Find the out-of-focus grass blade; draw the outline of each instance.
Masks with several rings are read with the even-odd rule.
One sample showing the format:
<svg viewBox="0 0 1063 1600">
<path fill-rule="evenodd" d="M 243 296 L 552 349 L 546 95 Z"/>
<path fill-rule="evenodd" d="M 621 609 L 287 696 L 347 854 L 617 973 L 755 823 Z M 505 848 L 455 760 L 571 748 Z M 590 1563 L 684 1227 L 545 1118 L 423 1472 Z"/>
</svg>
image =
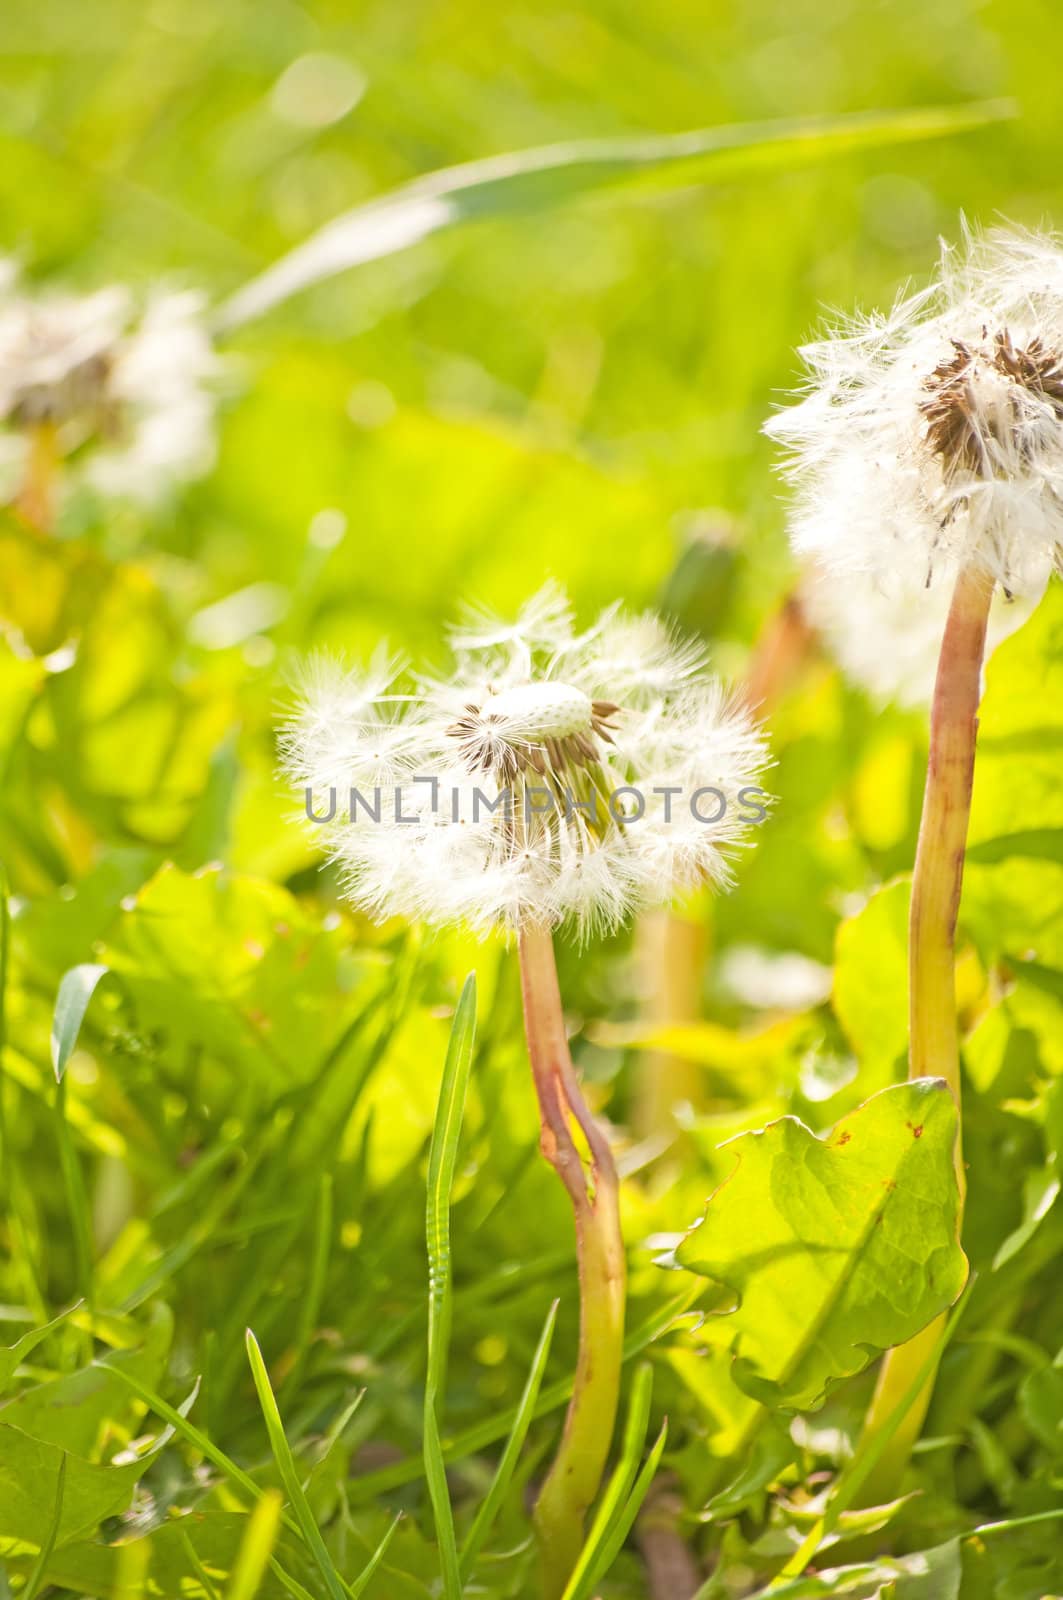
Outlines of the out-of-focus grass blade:
<svg viewBox="0 0 1063 1600">
<path fill-rule="evenodd" d="M 284 1431 L 283 1425 L 259 1346 L 252 1331 L 248 1328 L 246 1336 L 248 1356 L 272 1451 L 294 1514 L 332 1600 L 346 1600 L 347 1590 L 330 1556 L 302 1487 L 294 1459 Z"/>
<path fill-rule="evenodd" d="M 182 1530 L 181 1535 L 181 1544 L 187 1560 L 203 1590 L 206 1600 L 220 1600 L 219 1592 L 206 1571 L 196 1552 L 194 1547 L 186 1532 Z"/>
<path fill-rule="evenodd" d="M 608 186 L 637 183 L 657 187 L 728 178 L 747 171 L 776 170 L 881 145 L 917 141 L 965 131 L 1015 113 L 1011 102 L 991 101 L 954 106 L 795 119 L 700 129 L 680 134 L 570 141 L 499 156 L 431 173 L 335 219 L 242 288 L 217 312 L 216 327 L 225 332 L 254 318 L 307 287 L 357 265 L 396 253 L 445 228 L 474 220 L 541 210 Z"/>
<path fill-rule="evenodd" d="M 589 1575 L 602 1572 L 600 1557 L 611 1530 L 627 1500 L 636 1476 L 645 1442 L 652 1394 L 653 1374 L 649 1363 L 641 1363 L 635 1374 L 618 1464 L 610 1480 L 562 1599 L 573 1600 L 584 1593 Z"/>
<path fill-rule="evenodd" d="M 444 1600 L 460 1600 L 462 1584 L 439 1426 L 444 1393 L 452 1309 L 452 1270 L 450 1236 L 450 1205 L 475 1034 L 476 978 L 472 973 L 466 980 L 454 1017 L 441 1084 L 429 1154 L 426 1215 L 426 1235 L 429 1272 L 428 1341 L 423 1428 L 424 1464 L 439 1548 Z"/>
<path fill-rule="evenodd" d="M 468 1580 L 479 1552 L 492 1527 L 507 1492 L 532 1420 L 553 1336 L 559 1302 L 555 1300 L 549 1310 L 522 1395 L 518 1404 L 515 1420 L 489 1489 L 478 1511 L 461 1552 L 460 1565 L 463 1579 Z"/>
<path fill-rule="evenodd" d="M 69 1059 L 76 1045 L 86 1010 L 99 983 L 109 973 L 107 966 L 95 963 L 88 963 L 71 968 L 62 977 L 56 998 L 51 1033 L 51 1050 L 53 1067 L 57 1081 L 62 1080 Z"/>
<path fill-rule="evenodd" d="M 62 1515 L 68 1455 L 63 1451 L 57 1475 L 54 1513 L 48 1535 L 41 1547 L 22 1594 L 22 1600 L 34 1600 L 41 1588 L 44 1578 L 45 1570 L 53 1552 L 58 1535 Z"/>
<path fill-rule="evenodd" d="M 67 1080 L 60 1075 L 55 1094 L 55 1124 L 61 1171 L 66 1195 L 74 1250 L 76 1275 L 80 1293 L 91 1312 L 95 1305 L 92 1222 L 80 1164 L 71 1134 L 66 1108 Z M 86 1333 L 83 1338 L 86 1360 L 92 1359 L 92 1337 Z"/>
<path fill-rule="evenodd" d="M 632 1491 L 622 1509 L 609 1526 L 597 1550 L 596 1557 L 578 1587 L 569 1586 L 563 1600 L 589 1600 L 621 1551 L 657 1473 L 666 1443 L 668 1427 L 666 1419 L 653 1447 L 636 1480 Z"/>
<path fill-rule="evenodd" d="M 647 1318 L 627 1335 L 624 1342 L 623 1359 L 627 1362 L 650 1346 L 681 1318 L 690 1314 L 697 1301 L 704 1297 L 706 1285 L 695 1280 L 661 1307 L 655 1308 Z M 393 1465 L 360 1476 L 351 1482 L 348 1492 L 352 1504 L 363 1504 L 383 1493 L 415 1481 L 424 1474 L 423 1458 L 410 1457 Z M 516 1408 L 510 1408 L 448 1439 L 444 1451 L 445 1461 L 457 1461 L 476 1453 L 505 1438 L 513 1424 Z M 566 1404 L 572 1394 L 572 1381 L 570 1377 L 556 1381 L 541 1391 L 534 1413 L 536 1419 Z"/>
<path fill-rule="evenodd" d="M 226 1600 L 254 1600 L 267 1570 L 280 1527 L 282 1504 L 282 1496 L 278 1490 L 269 1490 L 264 1492 L 250 1516 L 227 1593 Z"/>
<path fill-rule="evenodd" d="M 295 1339 L 295 1358 L 281 1391 L 282 1398 L 296 1389 L 301 1378 L 311 1340 L 320 1310 L 329 1262 L 333 1214 L 331 1174 L 323 1174 L 319 1185 L 309 1282 L 301 1303 Z"/>
<path fill-rule="evenodd" d="M 358 1578 L 349 1587 L 350 1600 L 357 1600 L 364 1592 L 381 1562 L 404 1516 L 404 1512 L 399 1512 L 392 1521 Z"/>
<path fill-rule="evenodd" d="M 147 1579 L 151 1557 L 151 1541 L 149 1537 L 139 1537 L 119 1546 L 114 1600 L 142 1600 L 147 1592 Z"/>
</svg>

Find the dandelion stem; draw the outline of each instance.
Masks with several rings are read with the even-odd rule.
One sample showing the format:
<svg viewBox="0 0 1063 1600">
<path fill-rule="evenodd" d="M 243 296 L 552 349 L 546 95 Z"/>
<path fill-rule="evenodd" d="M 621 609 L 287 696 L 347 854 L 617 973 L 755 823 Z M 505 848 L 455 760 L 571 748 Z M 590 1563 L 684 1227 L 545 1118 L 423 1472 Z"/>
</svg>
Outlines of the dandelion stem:
<svg viewBox="0 0 1063 1600">
<path fill-rule="evenodd" d="M 967 567 L 958 575 L 942 643 L 931 714 L 929 763 L 914 871 L 909 926 L 909 1078 L 943 1077 L 960 1105 L 959 1039 L 955 993 L 955 930 L 960 900 L 974 770 L 982 662 L 993 583 L 983 572 Z M 886 1425 L 941 1340 L 945 1322 L 943 1315 L 909 1342 L 887 1352 L 863 1430 L 861 1446 L 864 1450 Z M 895 1493 L 926 1414 L 935 1378 L 936 1361 L 863 1488 L 865 1504 L 881 1503 Z M 959 1133 L 955 1155 L 961 1217 L 965 1180 Z"/>
<path fill-rule="evenodd" d="M 519 947 L 525 1027 L 541 1119 L 541 1149 L 565 1186 L 574 1211 L 580 1291 L 579 1349 L 573 1391 L 558 1452 L 535 1508 L 535 1523 L 541 1551 L 546 1600 L 560 1596 L 581 1550 L 585 1515 L 598 1490 L 613 1435 L 619 1393 L 624 1323 L 626 1264 L 619 1218 L 619 1182 L 608 1140 L 582 1098 L 568 1049 L 551 934 L 547 928 L 529 925 L 520 932 Z M 590 1152 L 589 1169 L 584 1163 L 574 1124 Z"/>
<path fill-rule="evenodd" d="M 43 422 L 34 425 L 29 429 L 27 462 L 24 482 L 18 497 L 16 509 L 23 520 L 38 533 L 47 533 L 52 526 L 54 515 L 55 484 L 58 461 L 56 429 L 53 423 Z"/>
</svg>

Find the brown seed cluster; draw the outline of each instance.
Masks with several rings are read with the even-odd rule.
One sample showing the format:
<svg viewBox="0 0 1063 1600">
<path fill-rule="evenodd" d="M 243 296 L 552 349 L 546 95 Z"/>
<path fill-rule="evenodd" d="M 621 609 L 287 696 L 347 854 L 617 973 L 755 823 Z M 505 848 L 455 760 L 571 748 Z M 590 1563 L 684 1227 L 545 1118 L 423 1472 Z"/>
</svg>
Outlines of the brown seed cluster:
<svg viewBox="0 0 1063 1600">
<path fill-rule="evenodd" d="M 1036 337 L 1023 347 L 1016 348 L 1007 329 L 990 338 L 984 329 L 981 345 L 953 339 L 953 355 L 939 364 L 924 384 L 928 396 L 919 406 L 927 422 L 927 441 L 932 451 L 941 457 L 947 471 L 965 470 L 986 479 L 994 475 L 991 448 L 993 441 L 1024 451 L 1020 428 L 1024 415 L 1024 397 L 1046 402 L 1057 420 L 1063 422 L 1063 356 Z M 1014 386 L 994 408 L 988 408 L 976 390 L 979 369 L 994 372 Z M 1010 441 L 1004 437 L 1005 428 L 1015 435 Z"/>
<path fill-rule="evenodd" d="M 466 704 L 464 715 L 447 729 L 447 733 L 459 740 L 461 753 L 472 772 L 488 773 L 504 786 L 529 769 L 544 778 L 556 777 L 597 763 L 601 759 L 597 739 L 610 744 L 620 706 L 610 701 L 596 700 L 591 703 L 590 730 L 537 740 L 517 739 L 506 728 L 505 719 L 489 711 L 485 715 L 477 704 Z"/>
</svg>

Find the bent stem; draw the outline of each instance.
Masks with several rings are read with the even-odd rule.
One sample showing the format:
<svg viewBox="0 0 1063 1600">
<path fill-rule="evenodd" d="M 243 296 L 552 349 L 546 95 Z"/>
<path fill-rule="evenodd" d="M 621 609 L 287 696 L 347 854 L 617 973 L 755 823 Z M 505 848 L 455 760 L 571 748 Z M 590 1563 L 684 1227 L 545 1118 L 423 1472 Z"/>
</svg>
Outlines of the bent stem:
<svg viewBox="0 0 1063 1600">
<path fill-rule="evenodd" d="M 525 1027 L 541 1120 L 541 1149 L 565 1186 L 574 1211 L 580 1291 L 579 1349 L 573 1391 L 557 1456 L 541 1491 L 533 1516 L 541 1552 L 546 1600 L 558 1600 L 582 1548 L 584 1517 L 598 1490 L 612 1440 L 619 1393 L 623 1343 L 626 1267 L 619 1215 L 619 1182 L 609 1143 L 582 1098 L 568 1049 L 551 934 L 544 926 L 528 926 L 520 932 L 519 947 Z M 577 1126 L 590 1153 L 589 1170 L 585 1165 L 572 1125 Z"/>
<path fill-rule="evenodd" d="M 992 579 L 980 571 L 962 568 L 957 579 L 941 648 L 931 714 L 928 772 L 913 878 L 909 930 L 909 1078 L 944 1077 L 960 1106 L 959 1038 L 955 994 L 955 930 L 960 900 L 972 792 L 981 679 L 987 621 L 993 590 Z M 912 1399 L 864 1487 L 864 1504 L 879 1504 L 895 1494 L 930 1402 L 945 1321 L 942 1315 L 908 1343 L 887 1352 L 862 1435 L 860 1450 L 869 1449 L 930 1360 L 929 1374 Z M 955 1151 L 960 1221 L 966 1188 L 959 1131 Z"/>
</svg>

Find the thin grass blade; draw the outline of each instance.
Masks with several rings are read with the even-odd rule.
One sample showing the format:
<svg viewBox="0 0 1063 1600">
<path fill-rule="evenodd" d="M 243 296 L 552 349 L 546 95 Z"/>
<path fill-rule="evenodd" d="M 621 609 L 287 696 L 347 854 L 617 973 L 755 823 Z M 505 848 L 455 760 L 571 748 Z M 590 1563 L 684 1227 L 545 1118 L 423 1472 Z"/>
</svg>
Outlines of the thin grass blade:
<svg viewBox="0 0 1063 1600">
<path fill-rule="evenodd" d="M 404 1516 L 404 1512 L 398 1512 L 389 1526 L 366 1565 L 349 1589 L 351 1600 L 355 1600 L 363 1594 L 384 1557 L 391 1542 Z"/>
<path fill-rule="evenodd" d="M 34 1600 L 39 1593 L 45 1577 L 45 1572 L 57 1541 L 62 1516 L 68 1456 L 63 1451 L 58 1468 L 54 1510 L 49 1532 L 39 1552 L 21 1596 L 21 1600 Z"/>
<path fill-rule="evenodd" d="M 476 995 L 475 974 L 466 980 L 454 1017 L 441 1084 L 429 1153 L 426 1214 L 426 1234 L 429 1274 L 428 1341 L 423 1430 L 424 1466 L 437 1534 L 445 1600 L 461 1600 L 462 1582 L 440 1432 L 452 1312 L 452 1268 L 450 1234 L 450 1206 L 475 1035 Z"/>
<path fill-rule="evenodd" d="M 248 1328 L 246 1336 L 248 1356 L 271 1447 L 290 1505 L 332 1600 L 346 1600 L 347 1591 L 327 1549 L 302 1486 L 299 1474 L 286 1435 L 259 1346 L 252 1331 Z"/>
<path fill-rule="evenodd" d="M 700 129 L 678 134 L 570 141 L 503 155 L 431 173 L 335 219 L 238 291 L 216 314 L 216 328 L 226 332 L 260 315 L 309 286 L 361 264 L 399 252 L 444 229 L 467 222 L 546 209 L 607 187 L 637 183 L 658 187 L 730 178 L 747 171 L 772 171 L 879 146 L 923 140 L 966 131 L 1015 113 L 1011 102 L 994 101 L 955 106 L 794 119 Z"/>
<path fill-rule="evenodd" d="M 109 970 L 107 966 L 96 963 L 86 963 L 68 970 L 61 979 L 54 1009 L 51 1033 L 51 1050 L 53 1067 L 57 1081 L 62 1080 L 70 1057 L 76 1045 L 84 1017 L 96 989 Z"/>
<path fill-rule="evenodd" d="M 653 1447 L 636 1480 L 632 1491 L 619 1515 L 614 1520 L 599 1548 L 596 1559 L 577 1589 L 566 1591 L 565 1600 L 590 1600 L 602 1579 L 609 1571 L 624 1545 L 656 1476 L 667 1440 L 668 1426 L 665 1420 Z"/>
<path fill-rule="evenodd" d="M 478 1511 L 461 1552 L 460 1563 L 462 1578 L 468 1580 L 480 1550 L 489 1534 L 509 1488 L 529 1428 L 532 1422 L 554 1332 L 559 1303 L 556 1299 L 549 1309 L 511 1430 L 488 1491 Z"/>
<path fill-rule="evenodd" d="M 619 1460 L 600 1503 L 592 1525 L 562 1600 L 572 1600 L 583 1591 L 589 1574 L 600 1571 L 600 1557 L 616 1520 L 626 1503 L 637 1474 L 645 1443 L 652 1395 L 653 1373 L 649 1363 L 642 1363 L 636 1371 L 622 1440 Z"/>
<path fill-rule="evenodd" d="M 282 1496 L 278 1490 L 266 1490 L 250 1515 L 225 1600 L 254 1600 L 267 1570 L 280 1528 L 282 1504 Z"/>
</svg>

